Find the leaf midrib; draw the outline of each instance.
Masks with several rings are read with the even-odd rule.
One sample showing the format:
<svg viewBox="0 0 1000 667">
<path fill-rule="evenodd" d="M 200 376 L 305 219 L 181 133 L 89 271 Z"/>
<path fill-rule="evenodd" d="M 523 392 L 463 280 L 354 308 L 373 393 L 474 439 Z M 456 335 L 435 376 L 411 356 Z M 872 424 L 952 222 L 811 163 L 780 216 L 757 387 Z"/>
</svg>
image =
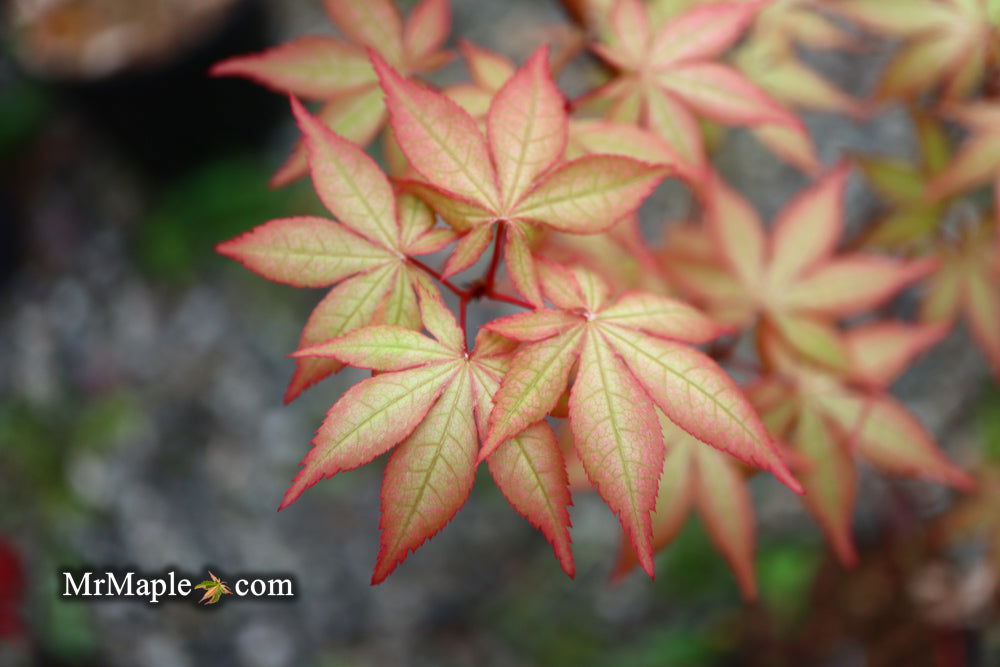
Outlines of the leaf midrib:
<svg viewBox="0 0 1000 667">
<path fill-rule="evenodd" d="M 542 367 L 542 371 L 535 374 L 533 381 L 529 383 L 527 388 L 520 392 L 519 396 L 511 407 L 505 411 L 505 417 L 492 425 L 491 430 L 494 433 L 509 425 L 512 415 L 518 412 L 525 400 L 525 396 L 536 388 L 541 378 L 545 377 L 546 373 L 565 352 L 571 345 L 576 343 L 580 333 L 579 329 L 573 329 L 541 342 L 545 343 L 553 341 L 557 338 L 564 338 L 567 342 L 557 350 Z M 505 440 L 517 433 L 510 436 L 505 436 Z M 495 404 L 493 412 L 495 412 L 497 407 Z"/>
<path fill-rule="evenodd" d="M 603 330 L 605 334 L 610 334 L 654 363 L 685 382 L 687 386 L 692 387 L 707 398 L 710 402 L 727 415 L 734 423 L 738 424 L 740 429 L 751 438 L 753 443 L 763 448 L 763 443 L 745 424 L 742 418 L 737 417 L 733 412 L 715 398 L 715 395 L 711 394 L 695 383 L 687 379 L 684 374 L 664 364 L 641 348 L 611 329 L 607 328 Z"/>
<path fill-rule="evenodd" d="M 401 523 L 401 529 L 397 532 L 390 554 L 396 554 L 403 539 L 407 532 L 419 505 L 428 487 L 430 478 L 435 470 L 438 460 L 442 459 L 444 450 L 446 446 L 446 441 L 442 439 L 436 448 L 431 460 L 423 473 L 416 498 L 407 508 L 405 519 Z M 441 434 L 449 434 L 451 424 L 457 412 L 455 407 L 461 399 L 461 385 L 455 391 L 455 399 L 452 405 L 452 409 L 448 411 L 446 420 L 441 430 Z M 464 382 L 465 374 L 459 372 L 451 382 Z M 454 469 L 447 459 L 443 459 L 453 473 Z M 450 382 L 443 392 L 447 391 L 453 387 Z M 440 399 L 431 409 L 434 410 L 440 403 Z M 431 536 L 425 536 L 425 540 Z"/>
<path fill-rule="evenodd" d="M 355 437 L 360 430 L 368 425 L 377 417 L 384 414 L 395 405 L 404 399 L 416 393 L 428 385 L 440 380 L 441 377 L 457 369 L 448 367 L 453 365 L 445 362 L 444 364 L 432 364 L 414 369 L 410 369 L 410 372 L 431 368 L 437 366 L 444 370 L 440 373 L 432 375 L 407 391 L 384 405 L 378 410 L 373 412 L 357 423 L 348 431 L 341 435 L 335 444 L 324 446 L 322 459 L 325 461 L 349 439 Z M 442 391 L 446 383 L 441 382 Z M 314 467 L 322 467 L 320 464 Z"/>
<path fill-rule="evenodd" d="M 634 521 L 642 518 L 641 509 L 636 505 L 635 482 L 628 470 L 627 462 L 624 456 L 624 449 L 623 439 L 619 432 L 617 415 L 610 397 L 610 393 L 607 389 L 608 385 L 607 377 L 603 363 L 601 363 L 599 345 L 596 339 L 598 333 L 591 331 L 588 343 L 594 346 L 594 355 L 601 380 L 601 384 L 604 389 L 601 393 L 605 399 L 609 417 L 614 423 L 613 431 L 617 445 L 615 450 L 626 486 L 631 514 Z M 641 536 L 633 534 L 633 538 L 637 543 Z M 634 529 L 640 529 L 637 524 Z"/>
<path fill-rule="evenodd" d="M 459 167 L 461 171 L 468 179 L 480 196 L 482 206 L 495 212 L 497 207 L 489 193 L 483 190 L 483 186 L 476 179 L 467 164 L 454 153 L 440 135 L 435 132 L 433 127 L 424 120 L 423 116 L 414 109 L 414 104 L 408 96 L 401 98 L 407 105 L 413 117 L 440 147 Z M 487 164 L 488 170 L 492 171 L 492 164 Z M 489 162 L 489 155 L 487 150 L 487 159 Z"/>
<path fill-rule="evenodd" d="M 605 197 L 609 191 L 638 182 L 651 177 L 651 173 L 640 173 L 606 183 L 604 187 L 584 190 L 582 195 L 579 191 L 556 196 L 554 192 L 551 196 L 542 199 L 536 202 L 531 202 L 531 197 L 548 183 L 544 180 L 534 191 L 527 193 L 513 217 L 518 218 L 537 213 L 540 208 L 564 203 L 589 197 Z M 628 159 L 626 156 L 613 156 Z M 526 202 L 529 206 L 523 207 Z"/>
</svg>

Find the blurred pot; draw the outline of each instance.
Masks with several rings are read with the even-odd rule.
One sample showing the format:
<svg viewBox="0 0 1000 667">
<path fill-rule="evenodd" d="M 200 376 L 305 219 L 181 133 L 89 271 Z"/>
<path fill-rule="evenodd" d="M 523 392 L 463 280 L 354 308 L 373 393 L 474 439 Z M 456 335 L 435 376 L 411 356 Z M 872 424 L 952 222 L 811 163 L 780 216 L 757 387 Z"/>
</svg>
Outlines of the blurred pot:
<svg viewBox="0 0 1000 667">
<path fill-rule="evenodd" d="M 218 152 L 239 148 L 244 150 L 263 140 L 284 106 L 282 100 L 242 81 L 208 78 L 207 71 L 214 62 L 231 55 L 262 49 L 267 43 L 265 11 L 260 0 L 19 0 L 13 5 L 12 38 L 16 60 L 27 75 L 46 82 L 118 142 L 149 171 L 158 174 L 174 174 Z"/>
</svg>

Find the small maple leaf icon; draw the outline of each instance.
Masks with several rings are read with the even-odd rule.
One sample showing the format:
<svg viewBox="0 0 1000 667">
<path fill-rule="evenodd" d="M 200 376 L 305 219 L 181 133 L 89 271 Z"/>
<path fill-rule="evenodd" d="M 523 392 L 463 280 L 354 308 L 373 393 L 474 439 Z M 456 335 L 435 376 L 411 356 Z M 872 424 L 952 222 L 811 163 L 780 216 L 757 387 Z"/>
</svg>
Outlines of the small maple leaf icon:
<svg viewBox="0 0 1000 667">
<path fill-rule="evenodd" d="M 229 588 L 226 582 L 221 581 L 213 572 L 209 571 L 211 579 L 203 581 L 194 587 L 196 589 L 202 588 L 207 590 L 199 602 L 206 604 L 214 604 L 218 602 L 223 594 L 231 594 L 232 592 Z"/>
</svg>

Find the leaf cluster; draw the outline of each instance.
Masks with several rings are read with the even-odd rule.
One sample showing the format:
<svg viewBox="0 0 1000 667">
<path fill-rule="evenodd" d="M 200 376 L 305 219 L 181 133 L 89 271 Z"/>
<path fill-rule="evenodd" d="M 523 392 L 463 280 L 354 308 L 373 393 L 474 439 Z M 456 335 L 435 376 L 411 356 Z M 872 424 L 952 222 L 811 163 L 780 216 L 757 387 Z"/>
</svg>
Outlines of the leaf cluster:
<svg viewBox="0 0 1000 667">
<path fill-rule="evenodd" d="M 745 479 L 757 470 L 768 471 L 802 497 L 844 563 L 856 561 L 851 525 L 857 485 L 856 456 L 893 475 L 920 476 L 969 490 L 973 480 L 945 457 L 926 428 L 889 392 L 892 382 L 963 315 L 1000 377 L 1000 251 L 995 220 L 979 214 L 955 227 L 948 219 L 967 193 L 995 180 L 1000 169 L 1000 104 L 982 87 L 996 64 L 996 48 L 956 41 L 970 29 L 994 41 L 997 8 L 992 0 L 923 1 L 913 11 L 883 0 L 769 1 L 566 0 L 601 67 L 601 84 L 573 101 L 564 98 L 553 70 L 575 54 L 540 47 L 521 65 L 466 41 L 457 45 L 471 78 L 438 91 L 419 78 L 454 55 L 443 49 L 451 22 L 446 0 L 422 0 L 404 21 L 390 0 L 331 0 L 324 5 L 344 37 L 312 37 L 219 63 L 213 73 L 248 77 L 289 95 L 303 141 L 274 180 L 280 184 L 307 173 L 330 216 L 275 219 L 218 246 L 218 251 L 277 283 L 330 289 L 305 323 L 286 400 L 347 365 L 374 371 L 334 402 L 280 507 L 287 507 L 314 483 L 389 454 L 382 490 L 381 546 L 372 581 L 378 584 L 413 550 L 444 527 L 467 500 L 482 462 L 511 505 L 545 534 L 566 574 L 575 573 L 569 533 L 571 489 L 595 488 L 620 520 L 625 538 L 616 573 L 638 564 L 652 577 L 655 553 L 667 545 L 696 507 L 747 596 L 755 595 L 753 510 Z M 798 61 L 798 48 L 857 49 L 858 43 L 833 14 L 905 42 L 875 97 L 940 104 L 912 112 L 922 154 L 919 162 L 869 155 L 823 168 L 798 109 L 818 109 L 857 116 L 875 112 L 875 102 L 856 100 Z M 709 125 L 744 126 L 777 155 L 815 178 L 769 225 L 713 168 Z M 697 208 L 683 224 L 665 224 L 663 247 L 653 247 L 639 232 L 636 210 L 666 178 L 678 179 L 692 192 Z M 886 206 L 854 239 L 845 232 L 845 197 L 855 162 Z M 523 310 L 470 330 L 466 311 L 480 299 Z M 919 322 L 903 321 L 890 307 L 899 294 L 918 288 L 924 296 Z M 974 133 L 955 153 L 941 124 L 951 118 Z M 381 131 L 389 176 L 363 149 Z M 323 101 L 314 114 L 298 98 Z M 748 345 L 756 354 L 750 361 L 735 354 Z M 925 31 L 932 21 L 945 21 L 948 29 Z"/>
</svg>

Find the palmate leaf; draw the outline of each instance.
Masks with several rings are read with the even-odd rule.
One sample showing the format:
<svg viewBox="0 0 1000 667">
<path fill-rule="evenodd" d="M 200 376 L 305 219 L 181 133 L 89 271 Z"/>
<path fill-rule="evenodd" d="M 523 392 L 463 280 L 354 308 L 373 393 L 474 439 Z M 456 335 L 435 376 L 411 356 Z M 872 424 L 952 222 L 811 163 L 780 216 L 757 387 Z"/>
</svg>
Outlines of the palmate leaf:
<svg viewBox="0 0 1000 667">
<path fill-rule="evenodd" d="M 860 104 L 799 61 L 796 47 L 828 49 L 853 47 L 856 43 L 848 34 L 822 16 L 810 0 L 780 0 L 773 2 L 743 0 L 742 4 L 760 7 L 743 41 L 733 55 L 733 62 L 749 80 L 772 98 L 787 106 L 833 111 L 855 115 L 861 113 Z M 809 174 L 815 174 L 821 170 L 815 147 L 804 125 L 780 123 L 754 125 L 750 130 L 755 137 L 778 157 Z M 692 11 L 699 7 L 732 4 L 719 0 L 668 0 L 650 2 L 648 9 L 654 25 L 663 25 L 690 11 L 693 16 L 708 16 L 711 10 Z M 661 102 L 649 110 L 662 120 L 666 120 Z M 741 29 L 746 26 L 730 23 L 728 27 Z"/>
<path fill-rule="evenodd" d="M 202 581 L 193 588 L 196 589 L 204 589 L 205 592 L 199 602 L 206 605 L 214 604 L 218 603 L 223 594 L 232 594 L 228 584 L 209 571 L 210 579 Z"/>
<path fill-rule="evenodd" d="M 607 108 L 606 117 L 620 122 L 639 123 L 660 135 L 685 162 L 684 172 L 701 172 L 707 165 L 704 146 L 695 116 L 730 125 L 783 128 L 786 136 L 780 155 L 792 155 L 795 150 L 811 155 L 811 145 L 800 121 L 736 69 L 717 61 L 744 33 L 766 2 L 714 2 L 691 7 L 672 16 L 658 27 L 641 0 L 617 0 L 610 8 L 601 41 L 593 46 L 594 51 L 619 73 L 615 79 L 577 102 L 583 106 L 602 104 Z"/>
<path fill-rule="evenodd" d="M 439 68 L 450 60 L 451 55 L 442 49 L 450 28 L 451 18 L 449 0 L 423 0 L 416 5 L 404 22 L 392 0 L 325 0 L 324 5 L 331 20 L 347 39 L 313 36 L 301 37 L 263 52 L 232 57 L 217 63 L 210 72 L 216 76 L 237 76 L 250 79 L 280 93 L 324 102 L 317 115 L 325 126 L 342 136 L 363 146 L 369 144 L 385 126 L 386 112 L 377 78 L 365 49 L 374 49 L 407 77 Z M 306 147 L 300 143 L 272 179 L 272 185 L 283 185 L 308 174 Z"/>
<path fill-rule="evenodd" d="M 798 53 L 800 45 L 807 48 L 843 48 L 852 45 L 849 36 L 819 14 L 809 0 L 792 0 L 772 3 L 759 14 L 752 33 L 734 55 L 734 62 L 751 81 L 779 102 L 789 107 L 831 111 L 859 117 L 865 112 L 861 104 L 800 60 Z M 751 133 L 777 156 L 813 176 L 823 170 L 814 145 L 805 127 L 770 124 L 752 128 Z"/>
<path fill-rule="evenodd" d="M 642 567 L 653 575 L 650 511 L 654 506 L 665 448 L 656 415 L 657 407 L 694 437 L 773 473 L 794 491 L 800 488 L 779 457 L 761 423 L 732 380 L 710 358 L 687 345 L 708 342 L 722 330 L 696 310 L 680 302 L 651 294 L 631 293 L 608 305 L 608 286 L 589 270 L 547 270 L 543 280 L 547 296 L 563 309 L 546 309 L 505 317 L 487 324 L 487 329 L 523 343 L 511 361 L 496 396 L 480 458 L 488 457 L 499 445 L 552 412 L 568 382 L 573 365 L 578 367 L 569 398 L 569 416 L 577 453 L 589 477 L 621 521 Z"/>
<path fill-rule="evenodd" d="M 311 217 L 274 220 L 218 246 L 218 252 L 241 262 L 251 270 L 271 280 L 302 287 L 335 286 L 312 313 L 303 332 L 299 346 L 309 346 L 374 322 L 417 328 L 420 323 L 413 286 L 425 279 L 405 261 L 407 256 L 437 251 L 453 237 L 434 227 L 434 215 L 417 199 L 406 194 L 397 200 L 385 175 L 359 147 L 330 131 L 293 99 L 293 107 L 308 148 L 315 190 L 337 221 Z M 289 402 L 309 386 L 343 367 L 336 359 L 299 359 L 285 398 Z"/>
<path fill-rule="evenodd" d="M 754 311 L 744 311 L 745 316 L 757 313 L 763 317 L 762 337 L 777 337 L 803 359 L 834 370 L 845 371 L 850 365 L 849 353 L 834 324 L 840 319 L 878 306 L 934 268 L 934 261 L 908 261 L 866 253 L 834 254 L 843 232 L 843 199 L 848 173 L 846 164 L 834 170 L 791 201 L 779 215 L 768 237 L 757 214 L 741 196 L 716 177 L 707 187 L 707 226 L 723 265 L 741 288 L 734 294 L 731 282 L 719 283 L 718 308 L 724 311 L 733 300 L 756 304 Z M 710 256 L 705 263 L 711 268 L 716 260 Z"/>
<path fill-rule="evenodd" d="M 296 352 L 296 357 L 328 358 L 381 373 L 350 388 L 330 410 L 279 509 L 287 507 L 318 480 L 364 464 L 392 449 L 382 487 L 381 545 L 372 582 L 382 582 L 408 554 L 443 528 L 468 499 L 480 459 L 478 442 L 511 346 L 489 334 L 480 336 L 471 355 L 466 350 L 464 335 L 436 291 L 417 285 L 422 320 L 433 339 L 402 327 L 378 325 L 361 328 L 338 338 Z M 490 470 L 508 501 L 547 535 L 565 571 L 572 576 L 574 570 L 570 547 L 566 506 L 570 500 L 564 464 L 550 428 L 541 421 L 503 444 L 490 459 Z"/>
<path fill-rule="evenodd" d="M 1000 515 L 995 511 L 1000 501 L 1000 470 L 994 460 L 987 460 L 979 464 L 976 474 L 976 493 L 962 499 L 935 521 L 931 535 L 952 544 L 965 544 L 971 537 L 980 549 L 984 544 L 995 568 L 1000 564 Z"/>
<path fill-rule="evenodd" d="M 799 47 L 811 49 L 850 49 L 858 47 L 858 41 L 817 10 L 817 4 L 811 0 L 779 0 L 768 4 L 757 15 L 749 34 L 734 54 L 733 61 L 748 78 L 777 101 L 792 108 L 810 109 L 861 116 L 864 112 L 861 104 L 800 60 Z M 822 169 L 810 137 L 803 126 L 772 125 L 753 127 L 750 131 L 776 155 L 812 176 Z"/>
<path fill-rule="evenodd" d="M 961 238 L 954 242 L 943 241 L 938 244 L 936 256 L 939 260 L 938 268 L 928 279 L 927 291 L 921 310 L 921 319 L 927 323 L 951 325 L 962 315 L 966 319 L 974 339 L 988 360 L 995 376 L 1000 378 L 1000 291 L 997 287 L 1000 276 L 1000 253 L 997 248 L 998 221 L 983 218 L 976 226 L 965 229 Z"/>
<path fill-rule="evenodd" d="M 461 240 L 446 270 L 449 275 L 472 265 L 488 246 L 486 225 L 503 220 L 504 226 L 505 264 L 519 293 L 533 305 L 541 306 L 534 258 L 528 243 L 538 227 L 583 234 L 600 233 L 634 210 L 668 172 L 668 168 L 619 155 L 587 155 L 568 162 L 563 161 L 568 131 L 565 102 L 549 73 L 547 49 L 542 47 L 504 81 L 493 97 L 485 116 L 486 136 L 475 119 L 452 99 L 406 79 L 373 52 L 372 59 L 386 96 L 392 127 L 401 149 L 422 180 L 401 183 L 402 187 L 420 197 L 468 240 Z M 484 81 L 479 87 L 495 85 L 506 73 L 496 60 L 467 46 L 475 75 Z"/>
<path fill-rule="evenodd" d="M 773 436 L 789 444 L 805 460 L 798 474 L 806 491 L 804 498 L 807 508 L 816 517 L 839 560 L 849 566 L 857 561 L 851 528 L 856 496 L 856 472 L 853 460 L 855 453 L 885 473 L 940 482 L 962 490 L 970 490 L 972 479 L 948 460 L 935 443 L 933 437 L 907 409 L 887 392 L 888 386 L 905 367 L 941 337 L 941 329 L 890 321 L 869 324 L 846 334 L 855 365 L 842 379 L 801 363 L 772 340 L 764 354 L 771 362 L 774 373 L 749 390 L 749 396 L 761 413 Z M 890 360 L 880 357 L 888 352 Z"/>
<path fill-rule="evenodd" d="M 997 16 L 992 16 L 985 2 L 960 0 L 839 0 L 826 5 L 833 10 L 875 32 L 893 38 L 902 38 L 904 43 L 884 70 L 876 95 L 881 98 L 914 97 L 938 87 L 946 98 L 960 99 L 975 91 L 982 81 L 998 43 Z"/>
<path fill-rule="evenodd" d="M 732 568 L 744 597 L 751 601 L 757 596 L 753 563 L 754 543 L 754 522 L 753 509 L 741 464 L 734 458 L 702 443 L 671 422 L 661 411 L 656 410 L 666 449 L 659 491 L 652 517 L 653 547 L 656 552 L 665 549 L 680 531 L 692 510 L 697 507 L 712 539 Z M 629 572 L 637 563 L 633 550 L 623 545 L 612 576 L 618 578 Z"/>
<path fill-rule="evenodd" d="M 887 205 L 887 211 L 864 235 L 865 245 L 872 248 L 926 249 L 944 218 L 950 197 L 937 197 L 930 185 L 939 179 L 951 158 L 952 149 L 942 122 L 934 115 L 911 111 L 912 121 L 915 128 L 921 157 L 917 163 L 890 157 L 870 156 L 859 159 L 859 165 L 866 179 L 879 196 Z"/>
<path fill-rule="evenodd" d="M 993 102 L 976 102 L 950 108 L 947 114 L 970 129 L 971 135 L 962 146 L 951 162 L 940 171 L 930 183 L 929 188 L 932 196 L 940 199 L 964 193 L 987 184 L 995 182 L 1000 176 L 1000 104 Z"/>
</svg>

